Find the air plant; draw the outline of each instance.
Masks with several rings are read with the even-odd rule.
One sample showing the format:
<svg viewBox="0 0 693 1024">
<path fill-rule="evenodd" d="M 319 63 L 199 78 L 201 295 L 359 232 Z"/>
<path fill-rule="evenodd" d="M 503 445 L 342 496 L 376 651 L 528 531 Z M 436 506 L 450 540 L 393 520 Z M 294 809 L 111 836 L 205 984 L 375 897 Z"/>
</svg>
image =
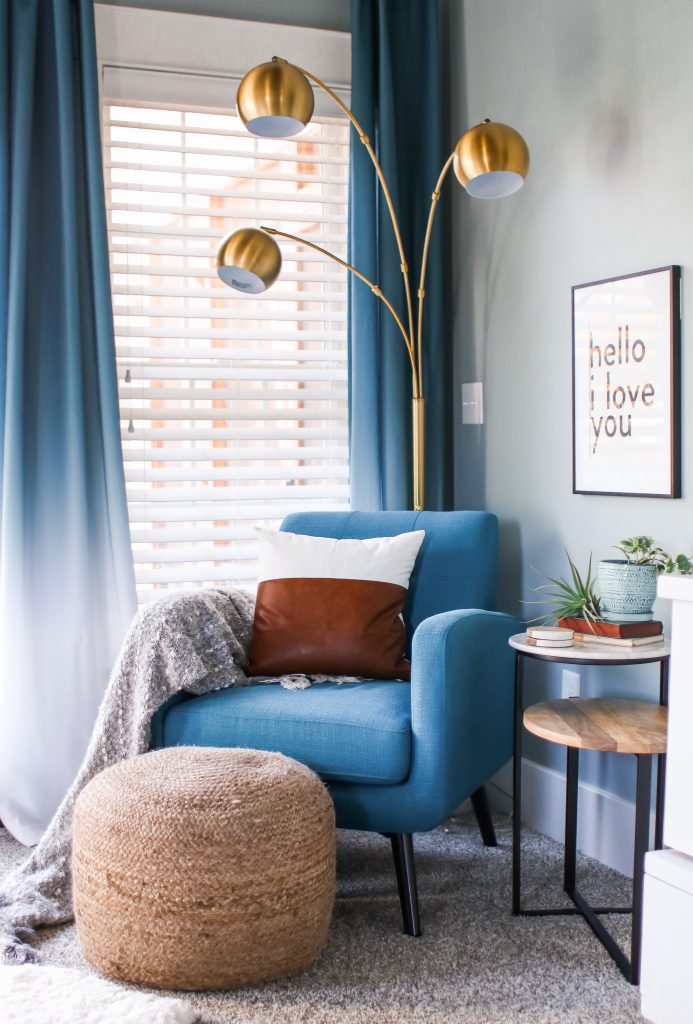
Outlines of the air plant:
<svg viewBox="0 0 693 1024">
<path fill-rule="evenodd" d="M 583 578 L 566 549 L 566 555 L 570 570 L 570 579 L 554 578 L 535 569 L 548 583 L 532 588 L 535 593 L 542 594 L 542 600 L 524 603 L 540 604 L 552 604 L 552 610 L 530 621 L 546 621 L 554 618 L 558 620 L 565 618 L 582 618 L 592 623 L 601 619 L 599 600 L 595 590 L 595 580 L 592 574 L 592 557 L 590 553 L 586 576 Z"/>
</svg>

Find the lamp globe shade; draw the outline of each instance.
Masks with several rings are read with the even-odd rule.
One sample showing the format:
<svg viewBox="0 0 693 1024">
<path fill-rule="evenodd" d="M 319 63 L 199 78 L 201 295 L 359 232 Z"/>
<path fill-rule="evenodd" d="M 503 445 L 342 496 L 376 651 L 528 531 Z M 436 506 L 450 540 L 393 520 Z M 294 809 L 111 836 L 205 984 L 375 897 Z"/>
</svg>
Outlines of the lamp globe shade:
<svg viewBox="0 0 693 1024">
<path fill-rule="evenodd" d="M 479 198 L 500 198 L 514 193 L 523 185 L 529 169 L 529 150 L 522 136 L 510 126 L 496 122 L 486 121 L 468 130 L 456 144 L 453 164 L 456 177 L 471 196 Z"/>
<path fill-rule="evenodd" d="M 237 109 L 242 122 L 249 131 L 257 136 L 269 138 L 280 138 L 292 136 L 301 131 L 310 121 L 314 111 L 314 96 L 312 88 L 306 76 L 294 66 L 284 61 L 277 60 L 256 66 L 242 80 L 237 93 Z"/>
<path fill-rule="evenodd" d="M 228 234 L 220 243 L 216 258 L 217 274 L 224 283 L 235 290 L 248 294 L 259 294 L 270 288 L 279 275 L 282 261 L 280 249 L 275 240 L 262 230 L 253 228 L 242 228 Z"/>
</svg>

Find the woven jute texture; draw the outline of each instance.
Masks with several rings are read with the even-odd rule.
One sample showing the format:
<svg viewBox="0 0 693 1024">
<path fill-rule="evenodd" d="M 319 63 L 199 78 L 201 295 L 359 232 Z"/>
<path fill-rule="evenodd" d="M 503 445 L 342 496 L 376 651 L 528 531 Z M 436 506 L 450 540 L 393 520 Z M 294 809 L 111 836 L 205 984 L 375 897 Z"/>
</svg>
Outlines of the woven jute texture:
<svg viewBox="0 0 693 1024">
<path fill-rule="evenodd" d="M 151 752 L 106 769 L 89 783 L 78 798 L 75 809 L 72 864 L 77 931 L 85 958 L 107 977 L 165 988 L 191 990 L 236 988 L 304 970 L 316 960 L 326 940 L 335 894 L 335 825 L 333 804 L 323 784 L 311 770 L 280 754 L 244 749 L 180 747 Z"/>
</svg>

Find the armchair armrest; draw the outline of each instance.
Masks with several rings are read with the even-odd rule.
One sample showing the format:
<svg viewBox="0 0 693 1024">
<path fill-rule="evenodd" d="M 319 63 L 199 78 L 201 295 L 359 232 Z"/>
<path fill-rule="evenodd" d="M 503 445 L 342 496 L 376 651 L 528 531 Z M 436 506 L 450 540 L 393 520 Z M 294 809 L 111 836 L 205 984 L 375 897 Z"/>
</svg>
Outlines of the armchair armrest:
<svg viewBox="0 0 693 1024">
<path fill-rule="evenodd" d="M 438 614 L 423 621 L 415 632 L 412 649 L 411 697 L 412 705 L 412 766 L 408 784 L 416 790 L 424 789 L 429 793 L 430 828 L 436 825 L 506 762 L 512 753 L 514 686 L 514 655 L 507 641 L 520 628 L 517 619 L 503 613 L 466 609 Z"/>
<path fill-rule="evenodd" d="M 167 712 L 176 705 L 191 698 L 192 695 L 184 691 L 179 691 L 166 700 L 152 717 L 150 728 L 150 750 L 161 749 L 164 745 L 164 722 Z"/>
</svg>

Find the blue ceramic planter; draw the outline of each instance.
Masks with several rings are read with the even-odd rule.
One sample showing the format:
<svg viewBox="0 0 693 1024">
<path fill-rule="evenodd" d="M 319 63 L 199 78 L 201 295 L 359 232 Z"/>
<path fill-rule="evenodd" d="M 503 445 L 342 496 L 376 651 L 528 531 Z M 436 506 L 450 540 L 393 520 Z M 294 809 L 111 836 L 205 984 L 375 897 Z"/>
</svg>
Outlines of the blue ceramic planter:
<svg viewBox="0 0 693 1024">
<path fill-rule="evenodd" d="M 602 612 L 605 618 L 651 617 L 657 590 L 657 575 L 655 567 L 651 565 L 634 565 L 621 560 L 604 560 L 599 563 L 597 573 L 597 587 Z"/>
</svg>

